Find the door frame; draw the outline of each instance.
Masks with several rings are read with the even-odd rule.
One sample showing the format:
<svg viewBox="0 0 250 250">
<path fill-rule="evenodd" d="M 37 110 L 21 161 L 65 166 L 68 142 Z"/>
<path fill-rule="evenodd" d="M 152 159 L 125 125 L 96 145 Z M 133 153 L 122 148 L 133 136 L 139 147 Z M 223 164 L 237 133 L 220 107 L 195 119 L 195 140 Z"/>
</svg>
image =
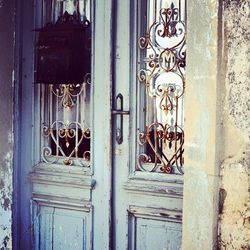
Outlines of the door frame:
<svg viewBox="0 0 250 250">
<path fill-rule="evenodd" d="M 113 31 L 113 19 L 114 15 L 115 1 L 109 0 L 94 0 L 94 14 L 95 20 L 93 30 L 93 57 L 92 64 L 93 74 L 92 124 L 92 130 L 94 131 L 91 144 L 92 154 L 93 177 L 97 183 L 95 189 L 92 194 L 92 202 L 94 210 L 93 228 L 99 228 L 93 232 L 93 249 L 111 249 L 112 245 L 112 216 L 111 214 L 112 200 L 112 119 L 111 115 L 112 101 L 113 63 L 112 65 L 113 55 L 113 41 L 112 37 Z M 100 102 L 102 98 L 102 109 L 96 104 Z M 96 210 L 95 207 L 102 207 L 103 209 Z M 102 130 L 100 130 L 100 122 L 102 125 Z M 98 171 L 100 169 L 103 171 Z"/>
<path fill-rule="evenodd" d="M 32 0 L 29 0 L 24 2 L 20 1 L 15 1 L 16 16 L 15 17 L 15 51 L 14 88 L 14 136 L 13 171 L 13 222 L 12 220 L 13 249 L 20 249 L 23 241 L 29 247 L 31 243 L 30 230 L 24 230 L 24 224 L 30 225 L 30 203 L 31 191 L 28 184 L 27 186 L 27 176 L 30 166 L 32 166 L 33 156 L 32 144 L 33 124 L 30 114 L 32 114 L 32 84 L 28 85 L 23 83 L 26 81 L 32 83 L 29 73 L 33 72 L 33 65 L 28 67 L 29 63 L 23 55 L 24 43 L 29 49 L 29 45 L 33 47 L 33 39 L 29 34 L 33 29 L 33 11 L 34 5 Z M 26 9 L 31 9 L 31 15 L 24 15 L 23 10 Z M 25 146 L 25 154 L 23 151 L 23 139 L 26 138 L 28 143 Z M 28 101 L 25 103 L 22 101 L 24 98 Z M 23 122 L 26 118 L 28 122 Z"/>
</svg>

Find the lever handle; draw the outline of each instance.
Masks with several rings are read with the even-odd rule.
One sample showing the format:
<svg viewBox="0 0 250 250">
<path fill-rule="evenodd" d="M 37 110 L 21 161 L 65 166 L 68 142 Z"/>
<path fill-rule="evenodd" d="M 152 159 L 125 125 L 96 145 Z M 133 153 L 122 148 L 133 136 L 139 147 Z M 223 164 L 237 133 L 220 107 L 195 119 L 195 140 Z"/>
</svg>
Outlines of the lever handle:
<svg viewBox="0 0 250 250">
<path fill-rule="evenodd" d="M 115 109 L 111 111 L 112 116 L 113 115 L 117 115 L 116 120 L 116 140 L 118 144 L 122 144 L 123 140 L 123 115 L 129 115 L 130 113 L 130 111 L 124 111 L 123 108 L 123 95 L 120 93 L 116 96 Z"/>
<path fill-rule="evenodd" d="M 129 115 L 130 113 L 130 111 L 114 110 L 111 111 L 113 115 Z"/>
</svg>

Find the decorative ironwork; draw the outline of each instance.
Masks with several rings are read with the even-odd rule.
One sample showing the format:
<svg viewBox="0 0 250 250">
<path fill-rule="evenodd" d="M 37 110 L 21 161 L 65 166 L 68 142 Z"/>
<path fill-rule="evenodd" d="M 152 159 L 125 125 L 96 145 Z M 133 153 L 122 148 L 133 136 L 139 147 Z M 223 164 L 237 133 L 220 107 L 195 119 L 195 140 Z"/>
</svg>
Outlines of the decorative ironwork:
<svg viewBox="0 0 250 250">
<path fill-rule="evenodd" d="M 40 133 L 41 161 L 48 163 L 56 163 L 64 165 L 72 165 L 90 167 L 90 147 L 91 137 L 90 118 L 91 82 L 90 75 L 91 69 L 91 39 L 91 7 L 92 1 L 88 0 L 43 0 L 38 3 L 39 5 L 36 22 L 36 27 L 44 27 L 38 30 L 36 47 L 38 51 L 36 64 L 37 74 L 35 82 L 40 84 L 35 85 L 34 93 L 40 108 L 39 117 L 41 120 Z"/>
<path fill-rule="evenodd" d="M 139 38 L 139 45 L 141 52 L 140 68 L 138 77 L 140 84 L 139 88 L 141 92 L 140 99 L 140 103 L 145 103 L 139 112 L 145 114 L 140 120 L 140 131 L 138 135 L 138 139 L 140 151 L 137 160 L 137 170 L 140 171 L 170 173 L 183 173 L 184 155 L 184 135 L 183 124 L 184 120 L 183 115 L 183 98 L 185 87 L 185 68 L 186 50 L 185 43 L 186 39 L 185 26 L 181 4 L 185 1 L 179 1 L 178 9 L 173 2 L 170 7 L 160 6 L 159 1 L 154 1 L 155 5 L 148 20 L 152 22 L 145 36 Z"/>
<path fill-rule="evenodd" d="M 91 134 L 89 126 L 86 121 L 86 115 L 88 111 L 86 105 L 89 95 L 90 75 L 88 72 L 85 76 L 83 84 L 70 84 L 44 85 L 42 94 L 48 98 L 46 107 L 45 108 L 45 120 L 48 120 L 48 123 L 44 122 L 42 129 L 42 133 L 45 145 L 42 146 L 42 158 L 44 162 L 51 163 L 62 162 L 66 165 L 70 165 L 74 164 L 84 166 L 90 166 L 90 142 Z"/>
</svg>

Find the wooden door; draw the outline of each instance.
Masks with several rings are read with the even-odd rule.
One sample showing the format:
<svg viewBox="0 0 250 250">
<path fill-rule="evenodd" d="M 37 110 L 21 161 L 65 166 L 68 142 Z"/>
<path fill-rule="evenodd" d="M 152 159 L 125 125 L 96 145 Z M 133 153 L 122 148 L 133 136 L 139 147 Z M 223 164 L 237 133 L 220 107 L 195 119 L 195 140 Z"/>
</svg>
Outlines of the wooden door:
<svg viewBox="0 0 250 250">
<path fill-rule="evenodd" d="M 71 10 L 70 4 L 78 1 L 60 1 L 51 0 L 35 1 L 31 0 L 19 5 L 20 20 L 18 33 L 20 50 L 19 57 L 20 63 L 20 152 L 18 164 L 20 189 L 19 194 L 19 219 L 20 227 L 18 241 L 19 249 L 172 249 L 179 249 L 181 242 L 183 146 L 184 139 L 183 124 L 183 105 L 185 54 L 185 11 L 184 1 L 159 1 L 143 0 L 139 1 L 79 0 L 80 6 L 90 20 L 91 26 L 91 82 L 87 76 L 82 85 L 74 87 L 73 93 L 71 85 L 34 84 L 34 75 L 36 56 L 35 50 L 37 38 L 33 30 L 44 26 L 49 19 L 54 22 L 57 18 L 53 13 L 63 4 Z M 153 35 L 158 33 L 159 41 Z M 164 82 L 156 82 L 163 78 Z"/>
<path fill-rule="evenodd" d="M 184 76 L 185 62 L 185 1 L 130 1 L 130 5 L 125 1 L 119 0 L 116 5 L 116 32 L 114 57 L 114 73 L 113 109 L 126 111 L 120 115 L 117 111 L 113 112 L 114 133 L 113 138 L 113 213 L 113 249 L 161 250 L 166 249 L 172 250 L 181 248 L 182 215 L 183 155 L 184 132 L 183 127 L 183 99 L 185 80 Z"/>
<path fill-rule="evenodd" d="M 88 60 L 92 70 L 87 73 L 80 84 L 68 83 L 37 83 L 35 79 L 36 64 L 45 59 L 36 51 L 47 48 L 39 43 L 39 29 L 45 27 L 49 29 L 58 22 L 59 26 L 66 21 L 69 28 L 73 24 L 81 22 L 86 30 L 87 41 L 83 45 L 90 49 L 89 55 L 94 54 L 93 47 L 97 51 L 103 48 L 104 42 L 97 47 L 92 37 L 98 38 L 99 29 L 103 29 L 104 17 L 111 9 L 109 2 L 84 0 L 75 1 L 71 0 L 60 1 L 54 0 L 29 0 L 18 3 L 17 48 L 17 59 L 20 78 L 18 82 L 18 87 L 20 102 L 18 113 L 19 121 L 19 143 L 16 149 L 18 174 L 18 186 L 16 195 L 18 199 L 18 233 L 16 238 L 18 249 L 75 249 L 109 249 L 109 212 L 110 182 L 105 181 L 110 173 L 109 168 L 105 168 L 108 164 L 94 151 L 105 154 L 103 150 L 96 149 L 102 139 L 98 137 L 99 125 L 94 136 L 92 109 L 93 98 L 98 95 L 97 90 L 94 95 L 93 81 L 99 82 L 104 81 L 107 86 L 111 83 L 104 78 L 108 73 L 99 72 L 105 68 L 98 66 L 92 67 L 94 59 Z M 69 37 L 59 37 L 58 33 L 50 37 L 51 41 L 59 43 L 64 42 L 67 47 Z M 53 55 L 50 51 L 46 56 L 52 60 L 66 52 L 62 50 Z M 110 127 L 108 122 L 101 128 L 110 134 Z M 64 17 L 58 21 L 58 17 L 63 15 L 66 11 L 70 14 L 70 18 Z M 93 141 L 96 136 L 97 147 L 93 147 Z M 103 56 L 106 61 L 109 66 L 110 58 Z M 58 65 L 50 64 L 52 70 Z M 99 109 L 98 114 L 107 114 Z M 93 160 L 94 153 L 99 160 Z M 102 231 L 97 230 L 93 233 L 93 228 L 98 228 Z M 101 74 L 102 79 L 95 79 Z M 109 39 L 104 43 L 109 45 Z M 93 15 L 99 16 L 94 20 Z M 99 28 L 95 30 L 95 23 Z M 94 171 L 94 164 L 98 171 Z M 58 36 L 56 42 L 54 36 Z M 107 112 L 110 114 L 110 107 Z M 104 52 L 108 51 L 108 47 Z"/>
</svg>

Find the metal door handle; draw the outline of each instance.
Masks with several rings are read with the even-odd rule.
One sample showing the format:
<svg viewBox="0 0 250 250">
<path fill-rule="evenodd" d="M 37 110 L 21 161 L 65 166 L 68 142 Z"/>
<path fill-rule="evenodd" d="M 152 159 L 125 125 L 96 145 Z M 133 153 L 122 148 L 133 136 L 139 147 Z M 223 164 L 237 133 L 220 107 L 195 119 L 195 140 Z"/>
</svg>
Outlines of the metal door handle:
<svg viewBox="0 0 250 250">
<path fill-rule="evenodd" d="M 129 115 L 130 113 L 130 111 L 124 111 L 123 108 L 123 95 L 120 93 L 116 96 L 115 109 L 111 111 L 112 116 L 113 115 L 117 115 L 116 118 L 116 140 L 118 144 L 122 144 L 123 140 L 123 115 Z"/>
<path fill-rule="evenodd" d="M 130 111 L 114 110 L 111 111 L 113 115 L 129 115 L 130 113 Z"/>
</svg>

